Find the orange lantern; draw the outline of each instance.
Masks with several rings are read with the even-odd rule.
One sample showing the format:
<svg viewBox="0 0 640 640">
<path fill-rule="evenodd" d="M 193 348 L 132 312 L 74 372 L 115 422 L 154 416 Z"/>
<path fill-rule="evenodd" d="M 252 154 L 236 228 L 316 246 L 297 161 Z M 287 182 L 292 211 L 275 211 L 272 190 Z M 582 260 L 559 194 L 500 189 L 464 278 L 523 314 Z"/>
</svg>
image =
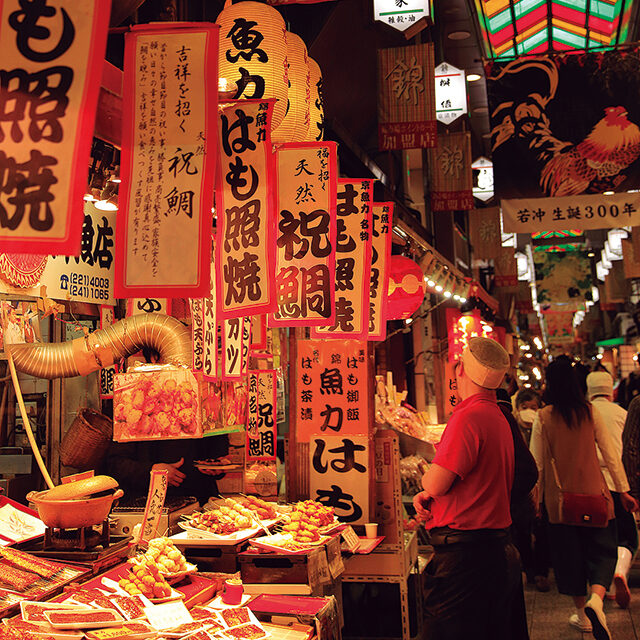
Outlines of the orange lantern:
<svg viewBox="0 0 640 640">
<path fill-rule="evenodd" d="M 289 86 L 288 93 L 288 103 L 285 116 L 279 126 L 273 126 L 271 139 L 273 143 L 301 142 L 305 141 L 309 128 L 311 90 L 310 85 L 310 71 L 306 46 L 301 38 L 295 34 L 287 32 L 287 53 Z"/>
<path fill-rule="evenodd" d="M 391 257 L 390 264 L 388 297 L 386 303 L 386 320 L 403 319 L 411 317 L 418 309 L 422 303 L 426 292 L 426 285 L 422 271 L 419 265 L 409 258 L 395 255 Z"/>
<path fill-rule="evenodd" d="M 319 141 L 323 140 L 324 134 L 324 102 L 322 84 L 323 82 L 321 69 L 314 59 L 308 58 L 310 73 L 310 119 L 309 128 L 306 138 L 307 141 Z"/>
<path fill-rule="evenodd" d="M 284 21 L 278 11 L 268 5 L 251 0 L 234 4 L 226 3 L 216 22 L 220 27 L 219 66 L 220 86 L 233 82 L 237 86 L 238 90 L 234 98 L 258 99 L 265 98 L 276 98 L 272 121 L 272 128 L 278 127 L 283 120 L 286 112 L 288 90 L 286 29 Z"/>
</svg>

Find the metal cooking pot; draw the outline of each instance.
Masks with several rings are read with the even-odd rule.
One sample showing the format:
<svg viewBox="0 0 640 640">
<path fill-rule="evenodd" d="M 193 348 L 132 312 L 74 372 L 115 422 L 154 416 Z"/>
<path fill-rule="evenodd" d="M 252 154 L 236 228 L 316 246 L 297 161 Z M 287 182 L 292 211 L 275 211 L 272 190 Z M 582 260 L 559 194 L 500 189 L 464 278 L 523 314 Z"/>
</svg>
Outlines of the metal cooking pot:
<svg viewBox="0 0 640 640">
<path fill-rule="evenodd" d="M 100 524 L 106 519 L 111 510 L 113 502 L 121 498 L 125 494 L 121 489 L 117 489 L 113 494 L 95 498 L 89 498 L 62 500 L 47 500 L 48 491 L 31 492 L 25 497 L 36 506 L 40 518 L 46 526 L 53 528 L 76 528 L 87 527 Z"/>
</svg>

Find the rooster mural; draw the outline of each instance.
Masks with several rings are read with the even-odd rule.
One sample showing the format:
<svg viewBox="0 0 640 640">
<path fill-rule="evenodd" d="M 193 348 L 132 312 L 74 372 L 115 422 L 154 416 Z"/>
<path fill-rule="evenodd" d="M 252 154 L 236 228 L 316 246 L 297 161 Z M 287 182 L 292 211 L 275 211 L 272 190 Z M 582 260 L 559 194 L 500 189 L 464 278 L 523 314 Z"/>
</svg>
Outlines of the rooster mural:
<svg viewBox="0 0 640 640">
<path fill-rule="evenodd" d="M 640 128 L 629 120 L 626 108 L 619 105 L 605 107 L 602 116 L 582 142 L 576 143 L 561 140 L 554 135 L 547 108 L 556 95 L 559 79 L 558 69 L 551 58 L 530 58 L 525 60 L 516 60 L 506 65 L 491 80 L 498 81 L 509 74 L 518 74 L 526 71 L 537 70 L 546 76 L 546 91 L 529 93 L 523 100 L 502 102 L 492 111 L 492 151 L 496 150 L 510 140 L 517 139 L 525 143 L 541 167 L 539 181 L 540 189 L 548 196 L 564 196 L 613 190 L 627 178 L 624 171 L 640 157 Z"/>
</svg>

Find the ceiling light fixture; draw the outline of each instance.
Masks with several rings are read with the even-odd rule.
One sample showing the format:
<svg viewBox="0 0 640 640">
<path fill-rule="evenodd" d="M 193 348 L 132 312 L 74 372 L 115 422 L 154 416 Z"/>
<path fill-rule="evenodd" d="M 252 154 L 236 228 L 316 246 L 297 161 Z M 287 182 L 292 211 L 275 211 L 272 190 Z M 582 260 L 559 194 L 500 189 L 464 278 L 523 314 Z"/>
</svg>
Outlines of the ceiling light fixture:
<svg viewBox="0 0 640 640">
<path fill-rule="evenodd" d="M 460 30 L 458 31 L 454 31 L 449 33 L 447 37 L 452 40 L 463 40 L 469 38 L 472 34 L 468 31 L 464 30 Z"/>
<path fill-rule="evenodd" d="M 471 73 L 466 76 L 467 81 L 470 82 L 475 82 L 481 79 L 483 77 L 479 74 L 475 73 Z"/>
</svg>

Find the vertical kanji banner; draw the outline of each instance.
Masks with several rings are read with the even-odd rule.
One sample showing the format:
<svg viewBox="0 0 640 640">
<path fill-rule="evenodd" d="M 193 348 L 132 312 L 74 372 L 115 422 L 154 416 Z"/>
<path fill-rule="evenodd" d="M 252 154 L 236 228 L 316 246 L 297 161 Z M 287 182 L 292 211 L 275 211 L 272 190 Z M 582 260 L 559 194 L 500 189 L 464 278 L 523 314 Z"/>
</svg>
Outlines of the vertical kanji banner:
<svg viewBox="0 0 640 640">
<path fill-rule="evenodd" d="M 276 393 L 277 383 L 275 370 L 258 370 L 249 372 L 248 423 L 246 434 L 246 461 L 262 461 L 275 460 L 277 432 L 276 421 L 277 400 Z"/>
<path fill-rule="evenodd" d="M 219 121 L 221 178 L 216 202 L 218 209 L 218 271 L 219 313 L 222 320 L 275 311 L 275 237 L 272 193 L 275 186 L 275 179 L 270 134 L 274 99 L 268 100 L 241 100 L 221 105 Z"/>
<path fill-rule="evenodd" d="M 222 322 L 222 380 L 239 380 L 242 376 L 242 368 L 244 322 L 244 318 L 230 318 Z"/>
<path fill-rule="evenodd" d="M 335 142 L 283 144 L 276 151 L 277 187 L 277 203 L 276 280 L 278 309 L 269 319 L 269 326 L 331 326 L 335 319 L 336 200 L 337 180 L 337 147 Z"/>
<path fill-rule="evenodd" d="M 435 147 L 437 124 L 435 111 L 434 60 L 433 44 L 427 43 L 380 50 L 378 52 L 378 142 L 380 150 Z"/>
<path fill-rule="evenodd" d="M 118 370 L 118 365 L 114 364 L 100 369 L 99 378 L 99 396 L 101 400 L 109 399 L 113 399 L 114 381 L 114 376 Z M 115 321 L 114 306 L 101 305 L 100 310 L 100 330 L 112 325 Z"/>
<path fill-rule="evenodd" d="M 501 289 L 505 292 L 517 293 L 518 281 L 517 262 L 515 256 L 515 251 L 513 247 L 500 247 L 499 254 L 494 260 L 494 278 L 495 286 Z"/>
<path fill-rule="evenodd" d="M 243 319 L 241 350 L 241 377 L 245 378 L 248 372 L 248 359 L 251 346 L 251 318 L 247 317 Z"/>
<path fill-rule="evenodd" d="M 206 380 L 215 380 L 219 378 L 218 371 L 218 323 L 216 297 L 216 268 L 215 261 L 212 259 L 210 267 L 210 289 L 207 296 L 203 300 L 203 375 Z M 215 257 L 215 242 L 212 242 L 212 248 L 211 255 Z"/>
<path fill-rule="evenodd" d="M 125 37 L 125 67 L 123 99 L 123 126 L 121 216 L 117 230 L 116 297 L 137 295 L 176 297 L 197 297 L 207 295 L 209 290 L 210 238 L 217 150 L 217 78 L 218 26 L 210 23 L 164 23 L 134 26 Z"/>
<path fill-rule="evenodd" d="M 337 203 L 336 276 L 335 322 L 329 327 L 313 327 L 310 334 L 314 338 L 365 338 L 368 332 L 369 306 L 369 286 L 371 262 L 371 246 L 370 237 L 372 220 L 373 180 L 338 180 Z"/>
<path fill-rule="evenodd" d="M 267 315 L 259 315 L 257 316 L 252 316 L 250 321 L 251 327 L 251 334 L 250 351 L 263 351 L 267 349 Z"/>
<path fill-rule="evenodd" d="M 499 255 L 501 247 L 500 211 L 498 207 L 490 207 L 492 208 L 476 209 L 469 212 L 469 239 L 472 247 L 473 255 L 475 260 L 486 260 L 491 258 L 495 258 Z"/>
<path fill-rule="evenodd" d="M 369 322 L 367 339 L 379 341 L 386 339 L 385 302 L 388 294 L 389 266 L 391 255 L 393 215 L 394 203 L 388 202 L 384 203 L 373 203 L 372 207 L 371 264 L 371 270 L 369 292 Z"/>
<path fill-rule="evenodd" d="M 460 132 L 439 136 L 437 147 L 429 152 L 429 163 L 431 186 L 431 206 L 433 211 L 471 210 L 474 206 L 473 195 L 473 179 L 471 165 L 471 141 L 469 132 Z"/>
<path fill-rule="evenodd" d="M 0 5 L 0 49 L 2 53 L 2 121 L 0 125 L 0 173 L 2 180 L 0 199 L 0 243 L 3 252 L 57 255 L 78 254 L 83 223 L 83 196 L 86 190 L 88 169 L 110 14 L 110 0 L 88 0 L 81 2 L 25 2 L 21 0 L 4 0 Z"/>
<path fill-rule="evenodd" d="M 193 351 L 192 368 L 194 372 L 198 371 L 202 371 L 203 367 L 204 343 L 204 316 L 203 318 L 204 307 L 202 298 L 194 298 L 189 300 L 191 315 L 192 347 Z"/>
</svg>

